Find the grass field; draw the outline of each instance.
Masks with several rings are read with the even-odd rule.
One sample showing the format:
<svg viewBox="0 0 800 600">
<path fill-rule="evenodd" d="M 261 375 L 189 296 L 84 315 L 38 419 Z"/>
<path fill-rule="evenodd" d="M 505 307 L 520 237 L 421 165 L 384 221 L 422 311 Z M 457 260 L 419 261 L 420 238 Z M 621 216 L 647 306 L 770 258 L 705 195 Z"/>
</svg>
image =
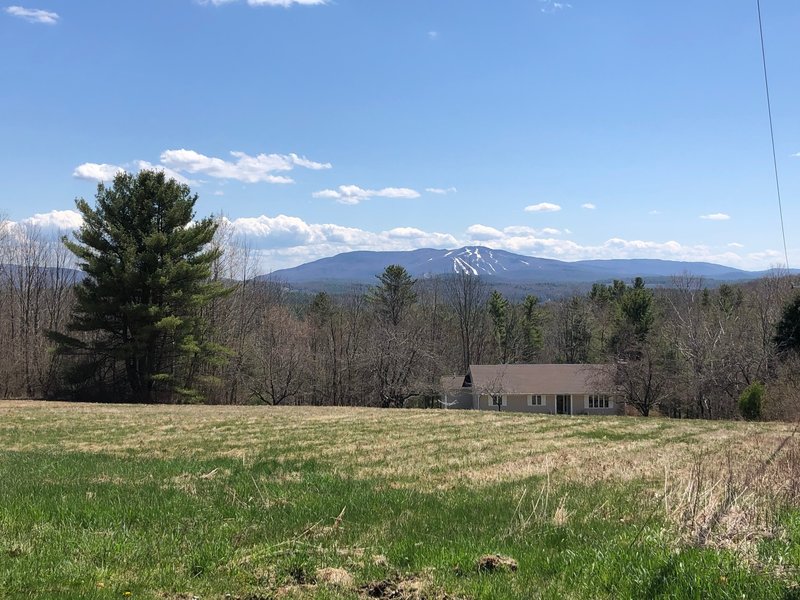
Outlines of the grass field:
<svg viewBox="0 0 800 600">
<path fill-rule="evenodd" d="M 500 598 L 800 598 L 798 567 L 800 563 L 800 444 L 790 425 L 578 417 L 557 417 L 468 412 L 318 408 L 101 406 L 0 401 L 0 598 L 146 598 L 163 599 L 380 598 L 428 600 Z M 478 559 L 495 553 L 515 559 L 518 569 L 478 570 Z"/>
</svg>

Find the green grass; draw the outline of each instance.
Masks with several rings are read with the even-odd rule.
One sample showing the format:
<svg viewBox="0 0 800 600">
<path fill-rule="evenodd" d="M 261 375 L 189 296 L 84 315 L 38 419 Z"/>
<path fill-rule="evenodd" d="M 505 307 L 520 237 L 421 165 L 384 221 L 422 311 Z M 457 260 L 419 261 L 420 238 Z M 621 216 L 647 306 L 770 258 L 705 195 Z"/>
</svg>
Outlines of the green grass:
<svg viewBox="0 0 800 600">
<path fill-rule="evenodd" d="M 660 437 L 657 432 L 650 432 L 640 433 L 633 431 L 613 431 L 606 429 L 602 429 L 598 428 L 590 431 L 581 431 L 571 434 L 573 436 L 596 440 L 621 441 L 635 441 L 657 439 Z"/>
<path fill-rule="evenodd" d="M 797 598 L 795 568 L 800 565 L 800 514 L 783 512 L 784 535 L 758 543 L 758 566 L 737 551 L 684 544 L 663 509 L 651 476 L 574 477 L 555 466 L 533 475 L 528 468 L 491 478 L 487 473 L 518 463 L 515 444 L 536 448 L 542 435 L 564 423 L 564 419 L 434 412 L 285 409 L 146 408 L 92 407 L 16 403 L 0 410 L 0 533 L 0 598 L 160 598 L 365 598 L 369 582 L 418 580 L 425 590 L 407 598 Z M 690 432 L 626 419 L 573 421 L 585 434 L 563 444 L 599 444 L 602 451 L 624 450 L 622 444 L 641 444 L 633 452 Z M 517 572 L 477 573 L 475 561 L 487 552 L 511 556 L 520 563 Z M 448 454 L 470 444 L 486 444 L 486 456 L 459 463 L 462 471 L 482 474 L 479 479 L 446 469 Z M 317 568 L 340 567 L 354 576 L 353 584 L 340 589 L 317 581 Z M 743 436 L 780 434 L 781 426 L 744 426 Z M 687 424 L 697 435 L 719 433 L 712 424 Z M 516 440 L 508 448 L 491 453 L 497 437 Z"/>
</svg>

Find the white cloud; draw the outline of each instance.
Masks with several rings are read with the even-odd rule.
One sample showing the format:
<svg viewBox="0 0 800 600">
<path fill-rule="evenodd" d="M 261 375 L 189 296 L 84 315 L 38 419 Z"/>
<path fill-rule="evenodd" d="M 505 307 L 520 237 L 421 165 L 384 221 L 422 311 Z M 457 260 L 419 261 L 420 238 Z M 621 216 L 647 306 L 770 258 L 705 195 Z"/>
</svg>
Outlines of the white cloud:
<svg viewBox="0 0 800 600">
<path fill-rule="evenodd" d="M 561 11 L 566 9 L 573 8 L 571 4 L 565 2 L 561 2 L 553 0 L 539 0 L 542 6 L 540 10 L 544 13 L 553 13 Z"/>
<path fill-rule="evenodd" d="M 247 0 L 248 5 L 253 6 L 272 6 L 289 7 L 293 5 L 302 5 L 306 6 L 321 5 L 327 4 L 329 0 Z"/>
<path fill-rule="evenodd" d="M 692 261 L 707 261 L 741 267 L 764 267 L 763 263 L 752 256 L 745 258 L 732 251 L 716 252 L 704 245 L 685 245 L 673 240 L 663 242 L 640 240 L 627 240 L 620 238 L 612 238 L 600 244 L 592 245 L 583 245 L 567 239 L 553 237 L 549 230 L 532 230 L 519 227 L 508 227 L 501 231 L 480 225 L 474 225 L 466 230 L 467 238 L 461 243 L 474 244 L 488 241 L 493 248 L 506 250 L 520 254 L 569 261 L 589 259 L 638 258 L 657 258 L 669 260 Z M 495 233 L 490 239 L 480 234 L 487 229 Z"/>
<path fill-rule="evenodd" d="M 323 170 L 332 169 L 332 163 L 322 163 L 310 160 L 305 157 L 301 157 L 294 153 L 290 153 L 288 157 L 291 161 L 293 165 L 313 170 Z"/>
<path fill-rule="evenodd" d="M 193 150 L 181 149 L 164 151 L 160 158 L 160 165 L 143 160 L 136 160 L 124 167 L 102 163 L 84 163 L 76 168 L 72 175 L 78 178 L 100 181 L 109 181 L 118 172 L 128 169 L 133 171 L 146 169 L 162 171 L 169 177 L 186 184 L 198 183 L 186 177 L 185 173 L 200 174 L 219 179 L 240 181 L 246 183 L 265 182 L 279 184 L 293 183 L 293 179 L 284 175 L 276 175 L 275 172 L 287 172 L 299 167 L 314 170 L 324 170 L 333 168 L 330 163 L 317 162 L 296 154 L 261 154 L 251 156 L 243 152 L 234 151 L 230 153 L 236 161 L 229 161 L 219 158 L 207 156 Z"/>
<path fill-rule="evenodd" d="M 427 192 L 433 194 L 441 195 L 445 195 L 458 192 L 457 191 L 456 187 L 442 188 L 431 187 L 424 190 Z"/>
<path fill-rule="evenodd" d="M 386 232 L 389 237 L 395 239 L 418 239 L 427 235 L 424 231 L 417 228 L 409 227 L 397 227 Z"/>
<path fill-rule="evenodd" d="M 488 240 L 501 239 L 506 236 L 503 232 L 495 228 L 479 224 L 476 224 L 469 227 L 466 232 L 469 237 L 474 240 Z"/>
<path fill-rule="evenodd" d="M 561 210 L 561 206 L 552 203 L 544 202 L 539 204 L 531 205 L 524 208 L 525 212 L 556 212 Z"/>
<path fill-rule="evenodd" d="M 740 249 L 746 247 L 742 244 L 737 242 L 732 242 L 727 245 L 730 247 Z"/>
<path fill-rule="evenodd" d="M 525 226 L 510 226 L 504 228 L 503 231 L 505 234 L 514 235 L 537 235 L 537 230 L 531 227 Z M 478 225 L 477 227 L 483 227 Z M 469 232 L 469 228 L 467 231 Z"/>
<path fill-rule="evenodd" d="M 791 157 L 800 158 L 800 152 L 798 152 L 796 153 L 791 155 Z"/>
<path fill-rule="evenodd" d="M 439 36 L 439 32 L 437 31 L 430 31 L 427 33 L 429 40 L 434 41 L 438 40 Z"/>
<path fill-rule="evenodd" d="M 112 180 L 117 174 L 126 170 L 121 167 L 116 165 L 101 163 L 92 163 L 88 162 L 80 165 L 73 170 L 73 177 L 81 179 L 103 182 Z"/>
<path fill-rule="evenodd" d="M 274 6 L 288 8 L 294 5 L 306 6 L 323 5 L 328 4 L 329 0 L 247 0 L 247 4 L 254 7 L 265 6 Z M 199 0 L 201 4 L 210 4 L 214 6 L 219 6 L 237 1 L 235 0 Z"/>
<path fill-rule="evenodd" d="M 31 9 L 18 6 L 9 6 L 4 10 L 9 14 L 16 17 L 21 18 L 29 22 L 34 23 L 53 25 L 57 24 L 60 17 L 57 13 L 39 9 Z"/>
<path fill-rule="evenodd" d="M 264 260 L 264 267 L 267 271 L 293 266 L 312 260 L 354 250 L 411 250 L 423 247 L 448 248 L 459 246 L 460 241 L 450 234 L 426 231 L 412 227 L 398 227 L 387 231 L 375 232 L 333 224 L 322 224 L 308 223 L 300 218 L 283 215 L 272 217 L 262 215 L 258 217 L 233 219 L 228 221 L 236 234 L 245 238 L 247 245 L 258 251 Z"/>
<path fill-rule="evenodd" d="M 315 244 L 323 241 L 323 236 L 300 218 L 283 215 L 272 217 L 263 216 L 240 218 L 230 221 L 236 233 L 247 237 L 248 243 L 254 243 L 254 247 L 261 248 L 273 248 L 290 247 L 308 244 Z"/>
<path fill-rule="evenodd" d="M 591 203 L 585 203 L 580 206 L 583 208 L 589 210 L 594 210 L 597 208 L 595 204 Z"/>
<path fill-rule="evenodd" d="M 374 197 L 414 199 L 421 196 L 418 191 L 408 188 L 398 188 L 390 187 L 377 190 L 365 189 L 355 185 L 341 185 L 336 190 L 330 189 L 321 190 L 313 194 L 314 198 L 332 199 L 342 204 L 354 205 Z"/>
<path fill-rule="evenodd" d="M 73 210 L 54 210 L 46 213 L 38 213 L 22 221 L 21 223 L 45 229 L 66 230 L 78 229 L 83 223 L 82 215 L 78 212 Z"/>
<path fill-rule="evenodd" d="M 136 167 L 140 170 L 149 170 L 163 172 L 167 179 L 174 179 L 180 183 L 190 185 L 196 183 L 188 179 L 176 171 L 162 165 L 155 165 L 146 161 L 135 161 Z"/>
<path fill-rule="evenodd" d="M 761 264 L 763 268 L 769 268 L 777 266 L 782 267 L 786 267 L 784 253 L 769 249 L 761 252 L 755 252 L 747 254 L 747 259 L 748 259 L 756 264 Z"/>
<path fill-rule="evenodd" d="M 224 196 L 225 194 L 224 192 L 220 190 L 217 190 L 213 192 L 214 197 L 215 196 Z"/>
<path fill-rule="evenodd" d="M 547 227 L 542 229 L 537 229 L 525 226 L 510 226 L 506 227 L 501 230 L 496 228 L 479 224 L 475 224 L 467 228 L 466 233 L 470 240 L 495 240 L 512 238 L 546 236 L 560 235 L 563 232 L 559 229 Z"/>
<path fill-rule="evenodd" d="M 663 213 L 659 210 L 653 209 L 655 210 L 651 210 L 647 213 L 650 215 L 660 215 Z"/>
<path fill-rule="evenodd" d="M 290 171 L 297 166 L 317 170 L 333 168 L 330 163 L 319 163 L 292 153 L 287 155 L 273 154 L 260 154 L 253 156 L 237 151 L 229 152 L 236 161 L 229 161 L 219 158 L 207 156 L 192 150 L 181 149 L 164 151 L 161 155 L 161 163 L 168 168 L 193 174 L 200 173 L 214 178 L 238 180 L 247 183 L 266 182 L 280 184 L 293 183 L 292 179 L 282 175 L 276 175 L 272 173 Z"/>
<path fill-rule="evenodd" d="M 723 213 L 712 213 L 714 214 L 701 215 L 700 218 L 705 220 L 720 221 L 725 221 L 731 219 L 730 215 Z"/>
</svg>

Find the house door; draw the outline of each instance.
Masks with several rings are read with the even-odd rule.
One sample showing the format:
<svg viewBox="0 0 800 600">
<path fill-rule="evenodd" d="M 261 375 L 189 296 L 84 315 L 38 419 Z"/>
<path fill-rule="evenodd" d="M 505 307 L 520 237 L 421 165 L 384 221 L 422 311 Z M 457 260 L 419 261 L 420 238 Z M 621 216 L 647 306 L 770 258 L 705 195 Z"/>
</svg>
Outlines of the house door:
<svg viewBox="0 0 800 600">
<path fill-rule="evenodd" d="M 556 414 L 563 414 L 572 415 L 572 400 L 571 395 L 556 395 Z"/>
</svg>

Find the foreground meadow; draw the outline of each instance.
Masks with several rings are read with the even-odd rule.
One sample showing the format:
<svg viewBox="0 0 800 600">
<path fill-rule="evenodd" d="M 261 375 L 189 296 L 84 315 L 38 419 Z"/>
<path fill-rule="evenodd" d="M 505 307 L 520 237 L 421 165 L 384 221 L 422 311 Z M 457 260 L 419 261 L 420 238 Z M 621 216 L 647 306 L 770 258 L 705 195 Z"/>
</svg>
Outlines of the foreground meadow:
<svg viewBox="0 0 800 600">
<path fill-rule="evenodd" d="M 792 425 L 522 415 L 447 411 L 388 411 L 343 408 L 189 407 L 90 405 L 10 401 L 0 403 L 0 598 L 151 598 L 155 599 L 388 598 L 398 599 L 559 598 L 798 598 L 800 555 L 800 441 Z M 478 569 L 480 557 L 497 554 L 514 559 L 516 565 Z"/>
</svg>

